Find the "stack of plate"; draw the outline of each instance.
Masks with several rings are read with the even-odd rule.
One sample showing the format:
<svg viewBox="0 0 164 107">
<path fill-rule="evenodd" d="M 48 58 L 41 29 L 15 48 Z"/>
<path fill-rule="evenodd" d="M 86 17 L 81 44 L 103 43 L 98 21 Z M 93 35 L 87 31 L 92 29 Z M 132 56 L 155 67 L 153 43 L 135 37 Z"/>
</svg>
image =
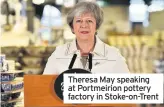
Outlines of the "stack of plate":
<svg viewBox="0 0 164 107">
<path fill-rule="evenodd" d="M 5 55 L 0 55 L 0 62 L 1 66 L 0 66 L 1 71 L 1 75 L 0 77 L 1 81 L 0 86 L 1 84 L 1 107 L 14 107 L 18 102 L 22 101 L 23 98 L 20 97 L 21 93 L 22 93 L 24 84 L 23 83 L 23 77 L 17 77 L 18 74 L 24 72 L 22 71 L 15 70 L 15 61 L 11 60 L 5 60 Z"/>
</svg>

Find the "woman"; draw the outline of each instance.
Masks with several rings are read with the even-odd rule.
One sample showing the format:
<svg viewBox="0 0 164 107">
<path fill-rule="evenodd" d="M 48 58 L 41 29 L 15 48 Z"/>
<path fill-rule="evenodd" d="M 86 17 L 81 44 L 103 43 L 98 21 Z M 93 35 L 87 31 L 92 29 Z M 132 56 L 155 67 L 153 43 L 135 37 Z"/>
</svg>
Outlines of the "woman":
<svg viewBox="0 0 164 107">
<path fill-rule="evenodd" d="M 124 73 L 129 72 L 129 71 L 124 59 L 116 48 L 109 46 L 101 41 L 97 36 L 96 38 L 97 31 L 102 23 L 103 21 L 103 12 L 98 5 L 92 2 L 81 2 L 77 4 L 76 4 L 74 8 L 69 12 L 67 18 L 67 22 L 70 27 L 72 31 L 76 36 L 76 40 L 70 43 L 65 44 L 61 46 L 56 47 L 56 49 L 49 58 L 44 71 L 44 74 L 59 74 L 66 70 L 68 70 L 68 66 L 69 66 L 73 56 L 76 54 L 77 56 L 73 65 L 72 68 L 81 68 L 87 70 L 91 69 L 89 70 L 93 73 Z M 92 57 L 92 65 L 93 65 L 90 69 L 89 66 L 88 56 L 91 55 Z"/>
</svg>

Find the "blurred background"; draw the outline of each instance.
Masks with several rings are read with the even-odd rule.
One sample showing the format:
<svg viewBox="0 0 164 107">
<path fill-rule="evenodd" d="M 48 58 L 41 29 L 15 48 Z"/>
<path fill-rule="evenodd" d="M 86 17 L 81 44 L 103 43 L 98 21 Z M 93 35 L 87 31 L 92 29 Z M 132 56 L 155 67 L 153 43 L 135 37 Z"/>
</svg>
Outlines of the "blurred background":
<svg viewBox="0 0 164 107">
<path fill-rule="evenodd" d="M 83 1 L 93 1 L 100 5 L 104 12 L 104 21 L 101 27 L 98 31 L 98 35 L 102 41 L 112 46 L 119 48 L 121 53 L 126 59 L 129 68 L 132 73 L 150 73 L 160 71 L 158 72 L 164 71 L 164 61 L 163 63 L 164 55 L 164 0 L 1 0 L 1 19 L 0 21 L 1 25 L 0 29 L 1 34 L 0 41 L 1 53 L 6 55 L 7 59 L 16 60 L 17 69 L 25 70 L 25 74 L 42 74 L 44 67 L 46 63 L 47 59 L 54 50 L 56 46 L 69 42 L 75 38 L 66 22 L 67 12 L 77 3 Z"/>
<path fill-rule="evenodd" d="M 72 41 L 75 38 L 66 22 L 66 17 L 69 10 L 77 3 L 83 1 L 93 1 L 97 3 L 103 9 L 104 13 L 104 21 L 102 25 L 98 31 L 98 37 L 103 41 L 109 45 L 114 46 L 120 49 L 121 54 L 125 57 L 129 68 L 131 73 L 164 73 L 164 11 L 164 0 L 1 0 L 0 5 L 1 10 L 0 21 L 1 25 L 0 30 L 1 33 L 0 38 L 0 53 L 6 55 L 6 60 L 15 60 L 15 69 L 24 71 L 24 74 L 42 74 L 46 63 L 48 58 L 55 49 L 56 46 Z"/>
</svg>

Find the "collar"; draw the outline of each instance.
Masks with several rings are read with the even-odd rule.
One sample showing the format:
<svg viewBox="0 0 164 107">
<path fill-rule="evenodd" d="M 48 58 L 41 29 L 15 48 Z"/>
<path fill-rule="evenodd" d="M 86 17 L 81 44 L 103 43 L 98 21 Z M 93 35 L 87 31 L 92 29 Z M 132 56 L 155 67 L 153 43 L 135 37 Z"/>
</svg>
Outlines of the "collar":
<svg viewBox="0 0 164 107">
<path fill-rule="evenodd" d="M 105 57 L 105 45 L 96 35 L 96 43 L 94 49 L 91 53 L 96 54 L 96 55 Z M 77 49 L 76 43 L 76 39 L 75 38 L 72 42 L 67 44 L 66 55 L 74 54 L 78 52 L 79 52 L 81 51 Z"/>
</svg>

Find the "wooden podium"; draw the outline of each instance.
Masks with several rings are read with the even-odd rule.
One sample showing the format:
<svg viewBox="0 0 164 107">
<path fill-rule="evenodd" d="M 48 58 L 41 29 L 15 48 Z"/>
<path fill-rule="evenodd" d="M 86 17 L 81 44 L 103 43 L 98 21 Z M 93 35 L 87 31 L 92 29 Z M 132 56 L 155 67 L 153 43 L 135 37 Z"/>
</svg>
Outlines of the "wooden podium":
<svg viewBox="0 0 164 107">
<path fill-rule="evenodd" d="M 68 104 L 64 104 L 63 101 L 58 98 L 55 93 L 53 89 L 54 89 L 54 83 L 57 76 L 58 75 L 25 75 L 24 78 L 24 103 L 25 107 L 77 107 L 75 106 L 82 107 L 136 107 L 136 104 L 94 104 L 78 105 L 72 104 L 74 105 Z"/>
</svg>

